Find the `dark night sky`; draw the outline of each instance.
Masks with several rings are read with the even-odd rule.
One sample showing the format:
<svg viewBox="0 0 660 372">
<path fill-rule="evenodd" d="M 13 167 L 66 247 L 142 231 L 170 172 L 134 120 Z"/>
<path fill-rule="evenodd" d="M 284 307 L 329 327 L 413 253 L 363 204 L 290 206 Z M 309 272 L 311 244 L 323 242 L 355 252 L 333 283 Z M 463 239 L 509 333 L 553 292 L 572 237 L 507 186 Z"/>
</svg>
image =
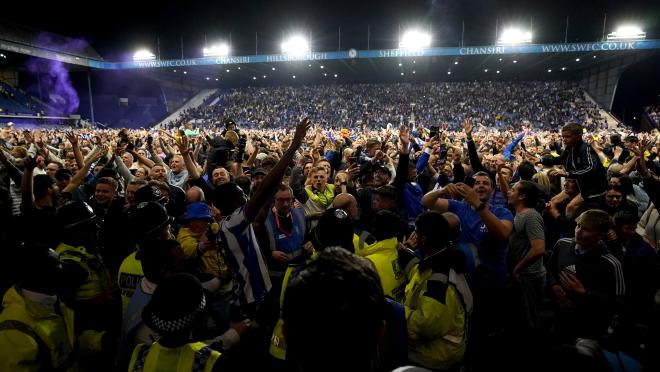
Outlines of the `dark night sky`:
<svg viewBox="0 0 660 372">
<path fill-rule="evenodd" d="M 651 38 L 660 38 L 660 1 L 587 1 L 573 0 L 535 1 L 459 0 L 357 1 L 341 0 L 317 2 L 311 1 L 210 1 L 188 0 L 151 2 L 135 0 L 129 1 L 121 0 L 98 2 L 73 0 L 64 2 L 52 1 L 45 2 L 15 1 L 5 5 L 0 19 L 73 37 L 81 37 L 87 40 L 108 60 L 115 60 L 143 45 L 156 51 L 156 39 L 160 38 L 162 59 L 180 58 L 180 37 L 183 36 L 185 57 L 198 57 L 204 44 L 204 34 L 209 41 L 227 39 L 231 33 L 234 54 L 253 54 L 255 49 L 255 32 L 259 33 L 259 53 L 279 52 L 280 39 L 289 31 L 299 29 L 313 32 L 313 50 L 336 50 L 338 45 L 338 27 L 342 30 L 342 49 L 354 48 L 367 49 L 367 24 L 371 27 L 371 48 L 395 48 L 399 27 L 420 24 L 432 29 L 435 46 L 450 46 L 459 44 L 461 33 L 461 20 L 465 20 L 465 44 L 470 45 L 493 44 L 497 18 L 500 26 L 515 22 L 528 26 L 532 21 L 536 42 L 552 42 L 563 41 L 566 16 L 570 16 L 569 41 L 597 40 L 601 37 L 604 13 L 608 14 L 608 31 L 623 21 L 640 23 Z"/>
</svg>

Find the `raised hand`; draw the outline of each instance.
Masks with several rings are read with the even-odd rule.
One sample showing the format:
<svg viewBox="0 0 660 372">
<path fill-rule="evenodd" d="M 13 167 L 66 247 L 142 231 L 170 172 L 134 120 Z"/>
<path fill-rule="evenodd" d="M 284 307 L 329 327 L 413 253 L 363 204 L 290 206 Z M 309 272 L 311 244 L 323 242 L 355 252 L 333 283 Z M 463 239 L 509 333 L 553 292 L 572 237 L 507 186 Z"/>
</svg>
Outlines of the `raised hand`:
<svg viewBox="0 0 660 372">
<path fill-rule="evenodd" d="M 189 142 L 188 137 L 184 135 L 180 138 L 176 140 L 176 144 L 178 148 L 181 155 L 185 155 L 189 153 L 190 152 L 189 145 L 188 147 Z"/>
<path fill-rule="evenodd" d="M 300 147 L 306 136 L 307 132 L 311 127 L 311 120 L 308 118 L 304 118 L 297 126 L 291 146 L 296 149 Z"/>
<path fill-rule="evenodd" d="M 65 133 L 65 137 L 71 144 L 74 147 L 78 145 L 78 139 L 77 135 L 74 132 L 70 131 L 72 132 L 67 132 Z"/>
<path fill-rule="evenodd" d="M 473 129 L 473 125 L 471 119 L 467 118 L 464 121 L 463 126 L 465 134 L 469 137 L 472 135 Z"/>
<path fill-rule="evenodd" d="M 410 140 L 410 136 L 408 127 L 404 125 L 401 125 L 399 131 L 399 136 L 400 152 L 404 153 L 408 153 L 409 151 L 408 147 Z"/>
</svg>

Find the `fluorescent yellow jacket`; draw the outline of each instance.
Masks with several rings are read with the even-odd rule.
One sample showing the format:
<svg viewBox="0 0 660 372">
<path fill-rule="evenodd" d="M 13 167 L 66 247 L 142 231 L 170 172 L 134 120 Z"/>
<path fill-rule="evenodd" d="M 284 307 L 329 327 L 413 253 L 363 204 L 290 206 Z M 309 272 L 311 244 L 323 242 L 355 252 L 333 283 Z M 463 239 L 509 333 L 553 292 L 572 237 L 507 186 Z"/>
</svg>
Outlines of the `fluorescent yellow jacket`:
<svg viewBox="0 0 660 372">
<path fill-rule="evenodd" d="M 203 272 L 218 278 L 225 279 L 229 277 L 229 268 L 219 250 L 212 250 L 210 251 L 205 251 L 201 256 L 199 261 L 199 269 Z M 199 257 L 199 252 L 198 248 L 200 243 L 197 235 L 193 234 L 191 230 L 187 228 L 181 228 L 177 236 L 177 240 L 181 245 L 187 260 L 193 259 Z"/>
<path fill-rule="evenodd" d="M 405 312 L 408 329 L 408 357 L 413 361 L 425 367 L 433 369 L 446 369 L 461 361 L 465 353 L 467 337 L 466 333 L 468 316 L 472 309 L 472 297 L 464 276 L 456 273 L 450 269 L 448 275 L 443 273 L 434 273 L 431 268 L 427 268 L 421 272 L 417 263 L 408 271 L 410 280 L 405 290 Z"/>
<path fill-rule="evenodd" d="M 74 262 L 85 270 L 88 274 L 86 281 L 78 288 L 74 296 L 74 300 L 79 301 L 89 300 L 105 293 L 110 289 L 111 282 L 109 273 L 101 258 L 98 254 L 93 254 L 88 252 L 84 246 L 75 247 L 62 243 L 56 249 L 56 253 L 58 254 L 60 261 L 70 261 Z"/>
<path fill-rule="evenodd" d="M 122 318 L 125 314 L 131 299 L 135 291 L 136 286 L 139 285 L 140 281 L 144 274 L 140 260 L 136 259 L 136 252 L 134 252 L 126 257 L 123 261 L 119 269 L 118 278 L 118 284 L 121 291 L 122 309 Z"/>
<path fill-rule="evenodd" d="M 378 241 L 372 244 L 364 244 L 360 245 L 360 255 L 371 261 L 373 263 L 380 278 L 383 289 L 385 295 L 400 303 L 404 301 L 405 281 L 405 275 L 399 264 L 397 248 L 398 242 L 396 238 L 391 238 L 382 241 Z"/>
<path fill-rule="evenodd" d="M 20 372 L 50 370 L 69 371 L 77 371 L 76 362 L 73 346 L 74 342 L 74 312 L 58 301 L 59 309 L 59 314 L 54 312 L 47 308 L 25 298 L 20 294 L 20 290 L 13 286 L 5 293 L 2 304 L 4 309 L 0 315 L 0 371 Z"/>
<path fill-rule="evenodd" d="M 156 371 L 161 372 L 189 372 L 193 371 L 202 372 L 211 372 L 215 363 L 221 354 L 217 351 L 213 350 L 205 344 L 201 342 L 189 343 L 179 347 L 173 348 L 164 347 L 156 341 L 148 347 L 143 344 L 136 346 L 131 359 L 128 370 L 130 372 L 137 372 L 141 371 L 148 372 Z"/>
</svg>

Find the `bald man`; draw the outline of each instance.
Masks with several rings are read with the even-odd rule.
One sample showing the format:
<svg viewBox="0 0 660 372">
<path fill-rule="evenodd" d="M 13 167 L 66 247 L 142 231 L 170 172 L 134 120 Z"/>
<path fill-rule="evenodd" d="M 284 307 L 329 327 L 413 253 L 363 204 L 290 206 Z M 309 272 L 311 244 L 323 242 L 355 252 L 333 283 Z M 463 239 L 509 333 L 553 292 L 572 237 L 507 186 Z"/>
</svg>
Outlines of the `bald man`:
<svg viewBox="0 0 660 372">
<path fill-rule="evenodd" d="M 335 198 L 333 202 L 332 207 L 344 210 L 349 214 L 351 218 L 355 221 L 359 219 L 359 215 L 358 204 L 356 198 L 352 195 L 348 193 L 339 193 Z"/>
</svg>

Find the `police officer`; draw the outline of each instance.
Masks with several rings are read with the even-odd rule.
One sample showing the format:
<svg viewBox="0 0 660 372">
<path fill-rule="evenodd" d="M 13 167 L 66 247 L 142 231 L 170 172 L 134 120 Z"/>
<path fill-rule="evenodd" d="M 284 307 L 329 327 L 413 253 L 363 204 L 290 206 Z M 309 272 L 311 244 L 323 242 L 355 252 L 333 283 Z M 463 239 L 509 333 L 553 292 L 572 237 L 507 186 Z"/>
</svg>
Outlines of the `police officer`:
<svg viewBox="0 0 660 372">
<path fill-rule="evenodd" d="M 20 260 L 21 266 L 19 281 L 5 293 L 3 300 L 4 309 L 0 315 L 0 371 L 36 371 L 46 370 L 69 371 L 76 370 L 76 361 L 74 351 L 74 314 L 56 295 L 62 284 L 63 268 L 54 250 L 43 246 L 22 247 L 23 256 Z"/>
<path fill-rule="evenodd" d="M 196 342 L 189 337 L 195 323 L 202 314 L 206 306 L 206 300 L 202 286 L 198 279 L 188 273 L 179 273 L 164 279 L 155 290 L 151 299 L 142 312 L 143 322 L 162 337 L 149 346 L 139 345 L 134 350 L 128 370 L 133 371 L 158 371 L 166 368 L 170 371 L 201 371 L 210 372 L 221 354 L 200 341 Z"/>
<path fill-rule="evenodd" d="M 423 258 L 420 262 L 411 249 L 402 249 L 399 253 L 400 265 L 404 267 L 408 281 L 405 291 L 405 313 L 408 329 L 408 356 L 410 360 L 424 367 L 434 369 L 449 369 L 462 360 L 466 349 L 468 317 L 472 310 L 472 296 L 464 276 L 465 269 L 465 259 L 462 252 L 452 247 L 448 241 L 451 231 L 450 226 L 446 218 L 438 212 L 430 211 L 421 214 L 415 221 L 416 244 Z"/>
<path fill-rule="evenodd" d="M 150 201 L 137 204 L 131 215 L 131 219 L 136 240 L 135 251 L 126 257 L 123 261 L 119 269 L 118 276 L 118 284 L 121 291 L 122 307 L 122 314 L 125 316 L 127 307 L 138 283 L 144 275 L 141 262 L 140 244 L 150 240 L 164 241 L 172 238 L 170 228 L 173 218 L 169 216 L 164 206 L 156 201 Z"/>
<path fill-rule="evenodd" d="M 103 351 L 103 357 L 111 358 L 121 320 L 121 303 L 112 283 L 109 272 L 101 257 L 97 246 L 99 227 L 96 217 L 90 206 L 83 202 L 75 201 L 64 205 L 58 209 L 56 214 L 61 230 L 61 243 L 55 248 L 61 262 L 66 263 L 65 287 L 69 291 L 65 293 L 77 315 L 76 332 L 79 336 L 81 349 L 89 352 L 87 361 L 98 365 L 100 360 L 94 356 Z M 109 363 L 105 364 L 101 364 L 109 367 Z"/>
</svg>

